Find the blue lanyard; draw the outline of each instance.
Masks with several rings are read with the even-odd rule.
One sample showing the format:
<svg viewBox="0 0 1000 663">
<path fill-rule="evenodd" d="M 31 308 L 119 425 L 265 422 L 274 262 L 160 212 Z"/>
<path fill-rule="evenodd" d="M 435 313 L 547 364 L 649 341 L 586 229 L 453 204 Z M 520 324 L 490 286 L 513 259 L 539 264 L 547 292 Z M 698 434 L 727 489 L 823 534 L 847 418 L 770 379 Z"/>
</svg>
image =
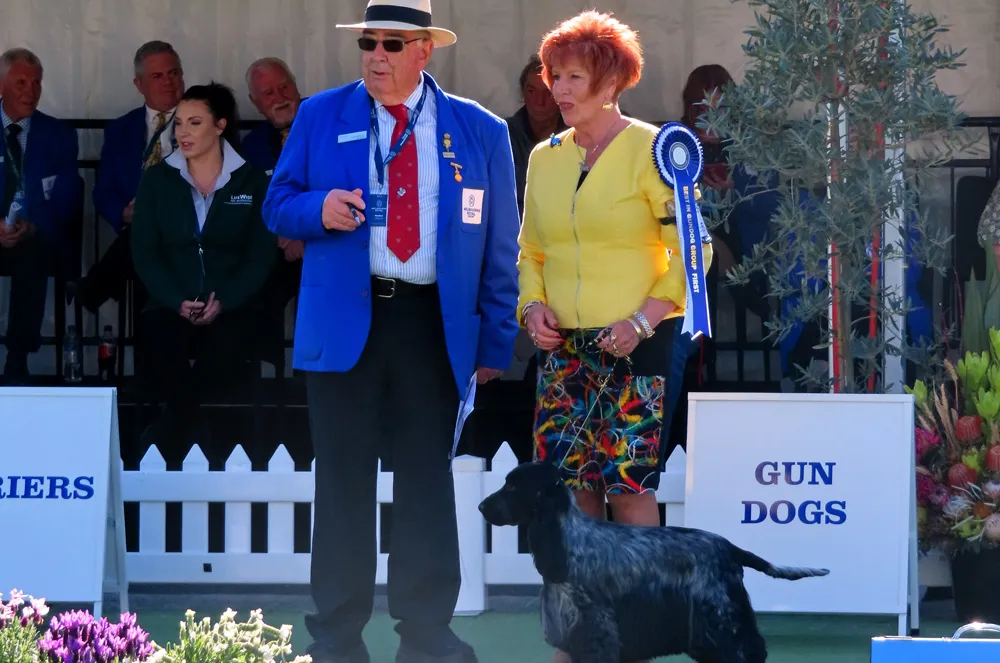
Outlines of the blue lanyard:
<svg viewBox="0 0 1000 663">
<path fill-rule="evenodd" d="M 383 161 L 381 153 L 379 134 L 379 126 L 374 102 L 372 102 L 370 112 L 372 133 L 375 141 L 375 163 L 379 185 L 384 186 L 384 169 L 400 152 L 412 134 L 414 130 L 423 107 L 427 94 L 427 85 L 425 84 L 419 101 L 413 111 L 406 128 L 395 145 L 392 145 L 388 154 Z"/>
</svg>

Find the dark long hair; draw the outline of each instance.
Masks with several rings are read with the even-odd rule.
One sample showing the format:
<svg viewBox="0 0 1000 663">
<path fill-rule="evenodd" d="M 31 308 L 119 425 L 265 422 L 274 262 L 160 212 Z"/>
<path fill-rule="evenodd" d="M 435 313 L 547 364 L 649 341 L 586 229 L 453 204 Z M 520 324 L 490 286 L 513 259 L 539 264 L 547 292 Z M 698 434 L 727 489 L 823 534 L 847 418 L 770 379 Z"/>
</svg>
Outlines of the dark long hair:
<svg viewBox="0 0 1000 663">
<path fill-rule="evenodd" d="M 238 108 L 234 93 L 229 87 L 213 81 L 206 85 L 197 85 L 189 87 L 183 95 L 182 100 L 193 100 L 200 101 L 206 104 L 215 122 L 226 119 L 226 126 L 221 137 L 229 142 L 234 149 L 239 151 L 240 145 Z"/>
<path fill-rule="evenodd" d="M 710 64 L 697 67 L 690 73 L 682 94 L 683 112 L 682 122 L 694 130 L 697 118 L 704 111 L 704 107 L 698 105 L 705 97 L 705 92 L 716 88 L 721 92 L 726 85 L 733 82 L 733 78 L 723 66 L 716 64 Z"/>
</svg>

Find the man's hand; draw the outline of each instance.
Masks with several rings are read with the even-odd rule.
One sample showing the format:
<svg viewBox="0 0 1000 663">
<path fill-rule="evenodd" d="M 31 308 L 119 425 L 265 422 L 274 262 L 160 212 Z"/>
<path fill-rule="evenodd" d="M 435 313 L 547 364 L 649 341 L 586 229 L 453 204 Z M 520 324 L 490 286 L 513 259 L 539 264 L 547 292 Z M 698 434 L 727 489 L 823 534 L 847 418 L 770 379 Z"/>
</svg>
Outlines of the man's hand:
<svg viewBox="0 0 1000 663">
<path fill-rule="evenodd" d="M 282 248 L 286 262 L 294 262 L 302 259 L 304 255 L 304 242 L 300 240 L 286 240 Z"/>
<path fill-rule="evenodd" d="M 503 371 L 499 369 L 485 368 L 476 368 L 477 382 L 479 386 L 499 377 L 503 374 Z"/>
<path fill-rule="evenodd" d="M 134 197 L 123 210 L 122 221 L 122 229 L 130 225 L 133 219 L 135 203 Z"/>
<path fill-rule="evenodd" d="M 357 208 L 359 218 L 363 223 L 365 218 L 361 210 L 365 210 L 365 204 L 361 197 L 362 192 L 359 188 L 351 192 L 335 189 L 329 192 L 324 200 L 322 211 L 322 225 L 328 230 L 353 231 L 359 226 L 348 206 L 349 202 Z"/>
<path fill-rule="evenodd" d="M 0 226 L 0 246 L 8 249 L 13 248 L 29 235 L 33 233 L 34 229 L 32 225 L 24 221 L 17 221 L 12 227 L 8 227 L 4 221 Z"/>
</svg>

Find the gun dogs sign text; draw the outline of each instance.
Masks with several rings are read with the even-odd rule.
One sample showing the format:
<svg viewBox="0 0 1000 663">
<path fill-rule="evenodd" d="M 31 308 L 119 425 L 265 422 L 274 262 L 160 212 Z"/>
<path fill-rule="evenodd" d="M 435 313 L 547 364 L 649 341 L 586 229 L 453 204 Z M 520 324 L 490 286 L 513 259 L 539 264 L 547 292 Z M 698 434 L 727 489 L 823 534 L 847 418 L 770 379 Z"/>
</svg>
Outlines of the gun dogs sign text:
<svg viewBox="0 0 1000 663">
<path fill-rule="evenodd" d="M 812 525 L 839 525 L 844 523 L 847 517 L 845 500 L 821 500 L 809 499 L 797 503 L 788 499 L 780 499 L 769 504 L 758 500 L 743 500 L 744 511 L 743 524 L 758 524 L 768 521 L 782 525 L 786 525 L 796 521 Z M 833 486 L 836 462 L 764 461 L 758 463 L 754 471 L 754 479 L 760 486 L 772 486 L 783 484 L 790 487 L 799 486 Z"/>
<path fill-rule="evenodd" d="M 909 585 L 913 462 L 913 406 L 911 396 L 859 396 L 816 394 L 692 394 L 690 398 L 684 525 L 714 532 L 777 565 L 828 568 L 830 575 L 791 582 L 773 579 L 746 568 L 745 581 L 755 609 L 764 612 L 792 612 L 906 615 Z"/>
</svg>

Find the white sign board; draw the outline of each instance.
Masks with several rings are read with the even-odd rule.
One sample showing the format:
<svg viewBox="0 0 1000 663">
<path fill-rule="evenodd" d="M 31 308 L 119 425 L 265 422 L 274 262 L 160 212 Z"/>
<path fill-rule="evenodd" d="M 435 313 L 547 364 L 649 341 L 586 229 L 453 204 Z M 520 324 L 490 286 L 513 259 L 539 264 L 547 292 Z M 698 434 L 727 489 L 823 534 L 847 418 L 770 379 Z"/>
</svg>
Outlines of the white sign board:
<svg viewBox="0 0 1000 663">
<path fill-rule="evenodd" d="M 120 490 L 121 468 L 116 390 L 112 388 L 4 388 L 0 390 L 0 439 L 3 451 L 0 461 L 0 520 L 8 541 L 16 541 L 20 544 L 0 546 L 0 592 L 9 593 L 12 588 L 54 602 L 93 603 L 96 617 L 101 614 L 106 577 L 116 583 L 122 612 L 128 610 L 125 568 L 124 514 Z"/>
<path fill-rule="evenodd" d="M 914 403 L 908 395 L 746 394 L 691 393 L 690 398 L 684 526 L 715 532 L 776 565 L 827 568 L 830 575 L 791 581 L 776 579 L 746 568 L 745 583 L 755 609 L 759 612 L 899 615 L 900 636 L 907 634 L 907 611 L 911 608 L 914 629 L 917 623 L 914 439 Z"/>
</svg>

